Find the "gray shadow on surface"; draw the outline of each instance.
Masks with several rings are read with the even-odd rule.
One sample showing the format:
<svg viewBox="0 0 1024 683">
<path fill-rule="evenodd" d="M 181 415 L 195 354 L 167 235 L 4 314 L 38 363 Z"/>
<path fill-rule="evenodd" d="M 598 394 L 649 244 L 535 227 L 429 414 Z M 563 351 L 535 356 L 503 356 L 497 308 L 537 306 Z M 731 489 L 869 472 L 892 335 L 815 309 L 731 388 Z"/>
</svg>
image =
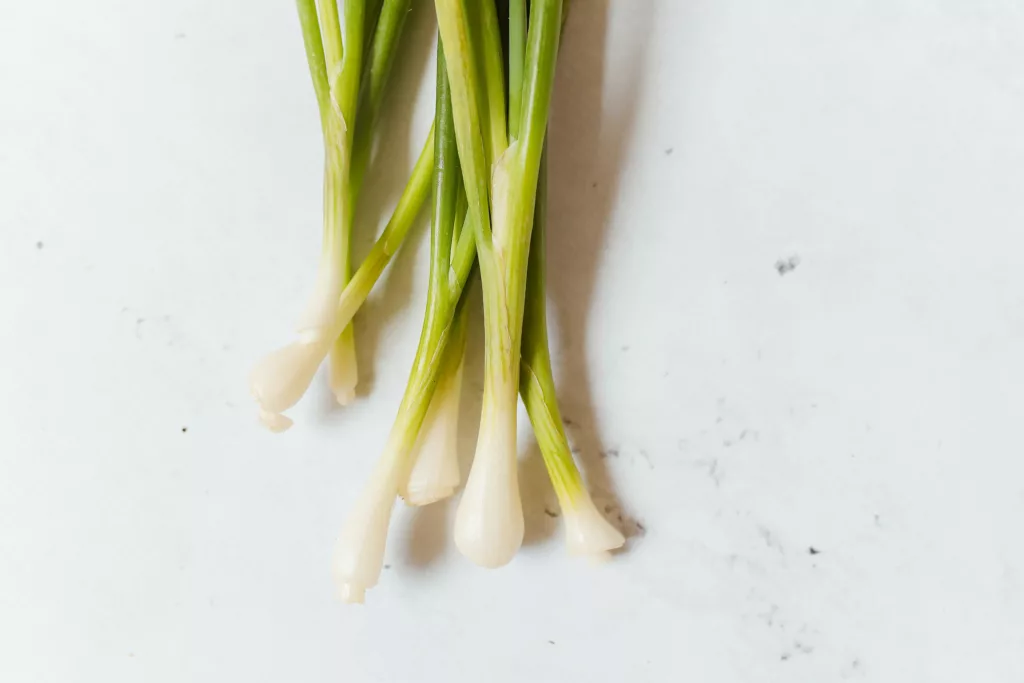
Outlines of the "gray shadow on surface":
<svg viewBox="0 0 1024 683">
<path fill-rule="evenodd" d="M 637 532 L 617 494 L 602 457 L 604 450 L 593 400 L 587 351 L 590 344 L 602 342 L 588 337 L 588 320 L 595 303 L 595 289 L 623 164 L 636 120 L 635 106 L 644 83 L 647 39 L 638 40 L 635 50 L 620 67 L 621 91 L 604 97 L 610 0 L 589 0 L 573 7 L 569 14 L 556 79 L 549 139 L 549 192 L 548 271 L 549 321 L 559 329 L 558 348 L 552 348 L 556 366 L 559 401 L 576 457 L 597 506 L 628 538 Z M 642 27 L 637 33 L 643 37 L 652 34 L 654 3 L 636 2 L 630 5 Z"/>
<path fill-rule="evenodd" d="M 426 568 L 444 556 L 448 530 L 451 524 L 452 498 L 428 505 L 411 509 L 412 518 L 409 525 L 409 535 L 405 550 L 405 562 L 410 566 L 418 568 Z"/>
<path fill-rule="evenodd" d="M 520 460 L 518 473 L 525 525 L 523 546 L 540 545 L 561 532 L 561 511 L 538 445 L 531 433 L 524 455 Z"/>
</svg>

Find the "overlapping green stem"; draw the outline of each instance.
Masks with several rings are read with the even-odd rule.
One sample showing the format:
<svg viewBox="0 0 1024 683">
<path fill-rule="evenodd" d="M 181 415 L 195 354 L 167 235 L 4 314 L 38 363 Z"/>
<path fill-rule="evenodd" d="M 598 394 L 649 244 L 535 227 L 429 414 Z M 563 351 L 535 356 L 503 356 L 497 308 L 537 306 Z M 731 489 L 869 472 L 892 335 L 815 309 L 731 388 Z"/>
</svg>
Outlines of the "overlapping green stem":
<svg viewBox="0 0 1024 683">
<path fill-rule="evenodd" d="M 415 439 L 435 388 L 444 349 L 452 332 L 455 315 L 473 262 L 472 241 L 465 237 L 473 231 L 459 227 L 466 218 L 464 204 L 460 199 L 462 176 L 454 131 L 453 112 L 443 46 L 439 42 L 434 147 L 434 204 L 431 228 L 431 260 L 427 304 L 420 338 L 407 386 L 392 433 L 401 435 L 400 448 L 402 457 L 406 456 Z"/>
<path fill-rule="evenodd" d="M 453 129 L 452 114 L 443 50 L 439 48 L 434 147 L 434 207 L 431 231 L 431 272 L 427 311 L 409 380 L 384 450 L 352 512 L 342 528 L 334 560 L 334 573 L 343 600 L 362 602 L 365 590 L 376 584 L 380 574 L 386 542 L 387 531 L 394 500 L 410 467 L 409 457 L 433 396 L 446 355 L 446 347 L 451 339 L 460 335 L 464 321 L 459 312 L 466 305 L 462 292 L 473 262 L 464 255 L 462 239 L 467 230 L 463 229 L 455 248 L 456 260 L 451 259 L 456 228 L 462 220 L 459 196 L 461 181 Z"/>
<path fill-rule="evenodd" d="M 297 0 L 306 56 L 320 115 L 325 147 L 323 244 L 314 295 L 300 326 L 300 340 L 263 358 L 252 374 L 252 390 L 260 404 L 262 420 L 274 430 L 286 429 L 291 423 L 280 414 L 299 399 L 328 350 L 331 357 L 330 385 L 339 402 L 345 403 L 354 395 L 357 373 L 350 319 L 405 235 L 425 197 L 433 161 L 432 136 L 390 222 L 358 273 L 356 286 L 345 288 L 351 273 L 350 245 L 354 202 L 369 155 L 373 126 L 410 0 L 343 0 L 343 21 L 339 21 L 337 0 Z M 362 113 L 355 170 L 352 161 L 357 107 Z M 369 49 L 364 38 L 372 29 L 374 39 Z"/>
</svg>

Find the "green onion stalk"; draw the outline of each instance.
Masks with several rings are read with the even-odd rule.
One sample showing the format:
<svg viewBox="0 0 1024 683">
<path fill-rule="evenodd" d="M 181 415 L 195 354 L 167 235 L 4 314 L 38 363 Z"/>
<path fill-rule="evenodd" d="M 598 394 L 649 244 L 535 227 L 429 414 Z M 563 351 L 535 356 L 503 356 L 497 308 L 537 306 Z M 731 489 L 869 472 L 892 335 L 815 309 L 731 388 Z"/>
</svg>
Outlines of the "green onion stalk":
<svg viewBox="0 0 1024 683">
<path fill-rule="evenodd" d="M 399 488 L 399 494 L 408 505 L 423 506 L 452 496 L 461 481 L 458 459 L 458 425 L 467 335 L 467 307 L 463 306 L 458 311 L 451 336 L 444 350 L 438 380 L 409 459 L 412 465 Z"/>
<path fill-rule="evenodd" d="M 358 377 L 350 315 L 339 328 L 338 315 L 346 309 L 341 303 L 351 276 L 351 236 L 355 202 L 369 161 L 375 123 L 411 0 L 344 0 L 340 19 L 336 0 L 297 0 L 307 60 L 319 110 L 325 149 L 323 242 L 314 293 L 299 326 L 298 341 L 263 358 L 251 376 L 251 390 L 260 405 L 261 420 L 271 429 L 279 432 L 293 424 L 282 413 L 300 400 L 324 357 L 331 356 L 329 383 L 338 402 L 345 405 L 353 398 Z M 405 235 L 425 197 L 432 157 L 414 171 L 389 225 L 398 223 L 387 237 L 393 248 Z M 432 155 L 433 144 L 429 138 L 424 148 Z M 373 41 L 363 40 L 372 31 Z"/>
<path fill-rule="evenodd" d="M 340 532 L 333 561 L 333 572 L 341 599 L 347 602 L 363 602 L 366 590 L 376 585 L 381 571 L 390 519 L 396 496 L 401 493 L 410 503 L 423 504 L 451 494 L 458 483 L 457 463 L 452 477 L 454 442 L 449 440 L 450 452 L 427 455 L 422 439 L 432 440 L 431 421 L 451 416 L 452 392 L 457 392 L 466 334 L 466 297 L 464 289 L 475 260 L 475 241 L 463 193 L 443 46 L 439 44 L 435 110 L 430 285 L 422 330 L 406 389 L 383 452 Z M 453 402 L 457 412 L 457 394 Z"/>
<path fill-rule="evenodd" d="M 324 226 L 321 256 L 314 293 L 298 329 L 301 336 L 317 336 L 322 334 L 334 310 L 334 304 L 351 274 L 351 217 L 349 188 L 351 152 L 355 127 L 364 45 L 366 0 L 341 0 L 343 16 L 339 18 L 337 0 L 320 0 L 318 5 L 322 44 L 325 61 L 327 92 L 326 102 L 318 94 L 325 152 L 324 191 Z M 348 325 L 334 342 L 330 353 L 333 366 L 330 373 L 331 389 L 339 403 L 346 404 L 354 399 L 357 376 L 353 329 Z"/>
<path fill-rule="evenodd" d="M 472 230 L 463 237 L 462 231 L 468 208 L 463 190 L 460 165 L 454 135 L 449 82 L 447 78 L 443 47 L 439 44 L 437 62 L 436 126 L 444 131 L 435 149 L 434 200 L 431 236 L 431 253 L 427 300 L 420 345 L 422 359 L 413 366 L 423 367 L 425 361 L 438 352 L 434 340 L 446 326 L 461 294 L 462 283 L 456 294 L 452 284 L 459 276 L 452 270 L 460 243 L 469 256 L 476 254 Z M 467 306 L 458 307 L 450 336 L 442 351 L 441 364 L 434 390 L 407 463 L 406 470 L 399 487 L 399 494 L 409 505 L 425 505 L 451 496 L 460 482 L 457 452 L 458 420 L 467 333 Z M 410 384 L 416 382 L 415 372 Z"/>
<path fill-rule="evenodd" d="M 468 307 L 464 304 L 458 307 L 450 336 L 444 348 L 437 383 L 409 458 L 408 472 L 399 487 L 399 494 L 408 505 L 422 506 L 450 497 L 455 491 L 461 480 L 458 461 L 458 424 L 468 325 Z M 463 238 L 461 232 L 467 210 L 455 150 L 453 144 L 450 152 L 456 161 L 448 166 L 446 176 L 452 176 L 453 180 L 444 179 L 449 185 L 459 185 L 459 198 L 450 245 L 445 243 L 446 235 L 441 231 L 433 231 L 430 282 L 425 320 L 445 320 L 452 306 L 452 261 L 456 258 L 460 240 L 470 256 L 476 253 L 471 230 Z M 438 321 L 424 326 L 424 336 L 429 340 Z M 440 221 L 448 221 L 446 206 L 439 203 Z M 444 256 L 449 250 L 451 254 L 450 260 Z M 437 192 L 443 190 L 439 182 Z"/>
<path fill-rule="evenodd" d="M 454 535 L 457 548 L 474 563 L 490 568 L 508 564 L 522 543 L 524 524 L 517 477 L 516 421 L 522 329 L 529 253 L 538 180 L 561 29 L 563 0 L 532 0 L 522 50 L 524 9 L 521 1 L 510 2 L 511 59 L 522 59 L 522 65 L 510 63 L 509 91 L 519 96 L 509 98 L 517 109 L 506 113 L 500 32 L 495 8 L 492 1 L 435 0 L 441 39 L 445 49 L 451 87 L 456 140 L 461 163 L 470 219 L 473 224 L 483 291 L 485 335 L 485 376 L 478 441 L 474 460 L 456 516 Z"/>
<path fill-rule="evenodd" d="M 572 456 L 556 397 L 548 343 L 546 311 L 545 242 L 547 223 L 547 162 L 545 153 L 538 184 L 533 233 L 531 241 L 522 340 L 519 391 L 527 410 L 540 451 L 565 519 L 567 547 L 572 555 L 587 555 L 605 552 L 622 546 L 625 540 L 622 534 L 605 519 L 594 505 Z"/>
</svg>

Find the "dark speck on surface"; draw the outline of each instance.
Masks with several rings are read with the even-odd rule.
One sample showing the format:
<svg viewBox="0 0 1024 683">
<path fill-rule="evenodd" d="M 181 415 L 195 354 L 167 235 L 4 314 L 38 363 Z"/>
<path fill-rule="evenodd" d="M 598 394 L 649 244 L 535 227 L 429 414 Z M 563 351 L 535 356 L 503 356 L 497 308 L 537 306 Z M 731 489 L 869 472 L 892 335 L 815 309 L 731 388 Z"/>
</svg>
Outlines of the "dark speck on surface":
<svg viewBox="0 0 1024 683">
<path fill-rule="evenodd" d="M 37 241 L 35 247 L 36 245 L 37 250 L 42 250 L 44 246 L 44 243 L 41 241 Z"/>
<path fill-rule="evenodd" d="M 183 426 L 181 429 L 182 434 L 183 433 L 187 433 L 188 429 L 187 426 Z"/>
<path fill-rule="evenodd" d="M 716 488 L 720 487 L 723 476 L 721 472 L 718 469 L 718 460 L 713 458 L 708 466 L 708 475 L 712 480 Z"/>
<path fill-rule="evenodd" d="M 789 660 L 790 656 L 788 653 L 784 653 L 780 656 L 780 660 L 784 662 Z"/>
<path fill-rule="evenodd" d="M 573 420 L 567 417 L 563 417 L 563 421 L 566 427 L 567 426 L 573 426 L 574 424 Z"/>
<path fill-rule="evenodd" d="M 555 641 L 551 640 L 548 640 L 547 642 L 552 645 L 555 645 Z"/>
<path fill-rule="evenodd" d="M 768 528 L 764 526 L 759 526 L 757 530 L 759 535 L 762 539 L 767 547 L 771 548 L 784 555 L 784 549 L 781 543 L 774 533 Z"/>
<path fill-rule="evenodd" d="M 620 454 L 619 449 L 615 448 L 610 448 L 601 452 L 601 457 L 610 457 L 617 458 Z"/>
<path fill-rule="evenodd" d="M 672 155 L 674 149 L 675 148 L 669 147 L 664 150 L 665 155 L 668 156 Z"/>
<path fill-rule="evenodd" d="M 781 277 L 795 270 L 801 261 L 799 256 L 795 254 L 785 259 L 779 259 L 775 264 L 775 268 Z"/>
<path fill-rule="evenodd" d="M 187 35 L 183 32 L 178 32 L 174 34 L 174 39 L 179 40 L 184 39 Z"/>
<path fill-rule="evenodd" d="M 621 351 L 628 351 L 630 348 L 630 346 L 626 345 L 620 347 Z"/>
<path fill-rule="evenodd" d="M 557 518 L 559 515 L 559 513 L 546 507 L 545 506 L 544 511 L 546 515 L 552 518 Z"/>
<path fill-rule="evenodd" d="M 808 550 L 809 550 L 809 554 L 814 555 L 820 554 L 821 551 L 812 546 L 810 546 Z"/>
<path fill-rule="evenodd" d="M 602 505 L 606 516 L 627 538 L 640 537 L 646 535 L 646 527 L 640 520 L 625 513 L 615 502 Z"/>
<path fill-rule="evenodd" d="M 592 182 L 591 187 L 593 188 L 597 188 L 598 184 L 597 182 Z"/>
<path fill-rule="evenodd" d="M 653 470 L 654 466 L 646 450 L 640 448 L 639 454 L 642 459 L 648 464 L 649 468 Z"/>
</svg>

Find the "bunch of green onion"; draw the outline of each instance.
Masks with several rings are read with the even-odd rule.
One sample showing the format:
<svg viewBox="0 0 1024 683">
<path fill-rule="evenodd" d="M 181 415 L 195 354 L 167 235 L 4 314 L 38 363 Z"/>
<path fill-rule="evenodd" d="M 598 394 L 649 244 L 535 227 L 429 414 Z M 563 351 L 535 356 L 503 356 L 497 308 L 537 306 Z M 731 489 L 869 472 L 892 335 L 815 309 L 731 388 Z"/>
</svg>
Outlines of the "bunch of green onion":
<svg viewBox="0 0 1024 683">
<path fill-rule="evenodd" d="M 555 395 L 545 311 L 546 135 L 558 48 L 568 2 L 559 0 L 507 0 L 507 16 L 490 0 L 435 0 L 438 28 L 435 115 L 431 133 L 389 223 L 360 267 L 351 275 L 349 249 L 354 202 L 369 159 L 375 118 L 410 0 L 344 0 L 340 15 L 335 0 L 298 0 L 309 65 L 319 106 L 325 141 L 324 240 L 316 293 L 296 341 L 266 357 L 253 372 L 251 386 L 265 424 L 276 431 L 292 424 L 282 413 L 299 400 L 325 358 L 330 357 L 330 385 L 340 404 L 352 400 L 356 379 L 351 320 L 408 231 L 429 192 L 431 197 L 429 289 L 421 334 L 406 389 L 382 455 L 342 529 L 335 552 L 334 573 L 343 601 L 360 602 L 380 576 L 392 508 L 398 496 L 410 505 L 426 505 L 452 496 L 461 484 L 456 443 L 469 310 L 467 288 L 472 273 L 479 272 L 483 295 L 485 377 L 477 448 L 455 517 L 454 540 L 461 553 L 479 566 L 498 567 L 510 562 L 523 542 L 524 524 L 517 474 L 517 398 L 522 397 L 565 520 L 568 546 L 573 555 L 601 553 L 622 546 L 624 538 L 595 508 L 571 453 Z"/>
</svg>

